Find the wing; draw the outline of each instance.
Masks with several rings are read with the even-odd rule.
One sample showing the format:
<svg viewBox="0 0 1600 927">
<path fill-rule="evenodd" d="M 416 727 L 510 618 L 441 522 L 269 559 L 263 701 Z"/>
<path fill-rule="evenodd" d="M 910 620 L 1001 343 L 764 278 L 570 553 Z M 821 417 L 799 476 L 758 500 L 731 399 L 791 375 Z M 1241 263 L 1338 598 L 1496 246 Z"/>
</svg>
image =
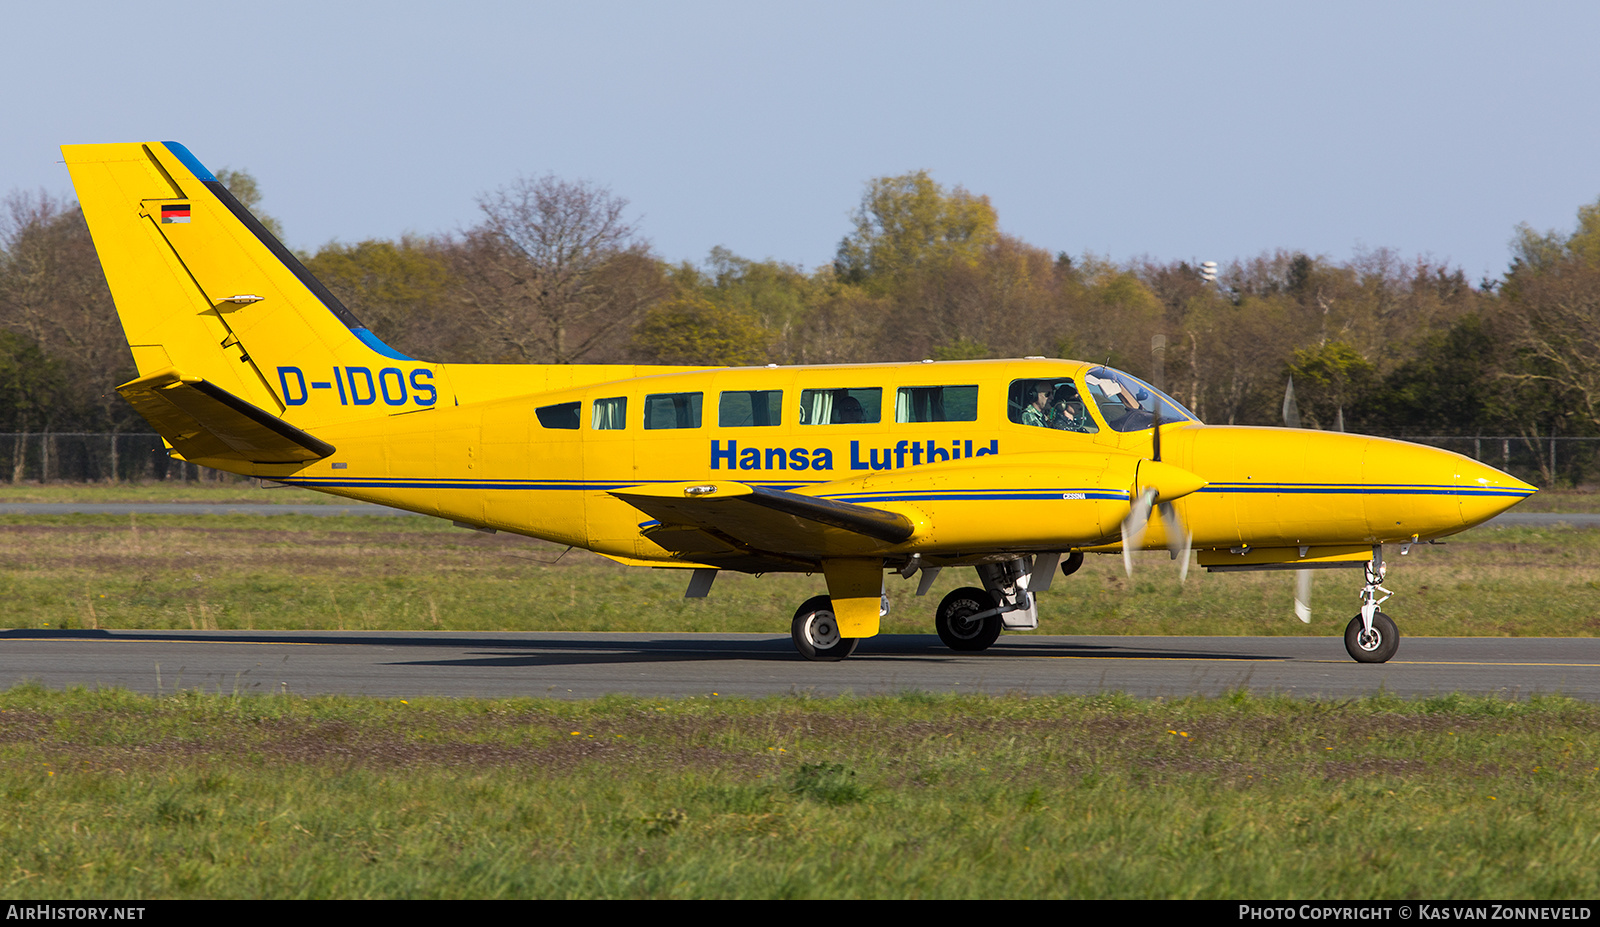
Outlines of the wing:
<svg viewBox="0 0 1600 927">
<path fill-rule="evenodd" d="M 818 562 L 823 559 L 878 554 L 914 537 L 917 524 L 907 515 L 881 508 L 836 501 L 742 483 L 721 481 L 640 486 L 610 492 L 655 519 L 641 526 L 649 540 L 690 560 L 733 566 L 735 561 L 775 561 L 781 565 Z"/>
</svg>

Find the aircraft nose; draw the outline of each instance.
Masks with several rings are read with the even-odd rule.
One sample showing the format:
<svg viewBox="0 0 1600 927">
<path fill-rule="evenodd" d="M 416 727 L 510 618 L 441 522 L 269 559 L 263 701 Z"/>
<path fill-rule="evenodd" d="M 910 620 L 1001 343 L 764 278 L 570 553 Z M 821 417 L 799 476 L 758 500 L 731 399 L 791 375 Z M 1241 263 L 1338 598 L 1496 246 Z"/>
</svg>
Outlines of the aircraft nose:
<svg viewBox="0 0 1600 927">
<path fill-rule="evenodd" d="M 1454 476 L 1463 524 L 1467 526 L 1477 525 L 1502 513 L 1518 502 L 1537 492 L 1537 488 L 1515 477 L 1473 459 L 1458 455 L 1451 455 L 1457 458 Z"/>
<path fill-rule="evenodd" d="M 1366 500 L 1367 521 L 1376 537 L 1417 536 L 1428 539 L 1451 535 L 1488 520 L 1536 491 L 1532 486 L 1469 457 L 1438 448 L 1382 438 L 1368 438 L 1365 450 L 1365 476 L 1369 494 Z"/>
</svg>

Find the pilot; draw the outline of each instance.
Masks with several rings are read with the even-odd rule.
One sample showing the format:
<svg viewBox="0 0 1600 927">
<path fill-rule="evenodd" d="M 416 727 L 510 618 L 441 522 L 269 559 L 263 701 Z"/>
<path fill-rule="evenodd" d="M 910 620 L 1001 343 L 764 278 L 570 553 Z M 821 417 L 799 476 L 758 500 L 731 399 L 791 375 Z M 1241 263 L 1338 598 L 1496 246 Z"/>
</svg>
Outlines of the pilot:
<svg viewBox="0 0 1600 927">
<path fill-rule="evenodd" d="M 1091 433 L 1097 430 L 1074 386 L 1070 383 L 1064 383 L 1056 390 L 1053 408 L 1054 414 L 1051 424 L 1053 428 L 1080 433 Z"/>
<path fill-rule="evenodd" d="M 1052 389 L 1049 383 L 1041 381 L 1035 384 L 1032 390 L 1034 399 L 1022 412 L 1022 424 L 1037 427 L 1052 427 L 1053 421 L 1056 417 L 1056 410 L 1051 406 Z"/>
<path fill-rule="evenodd" d="M 1097 430 L 1087 413 L 1084 404 L 1075 399 L 1063 403 L 1056 427 L 1060 429 L 1080 433 L 1092 433 Z"/>
</svg>

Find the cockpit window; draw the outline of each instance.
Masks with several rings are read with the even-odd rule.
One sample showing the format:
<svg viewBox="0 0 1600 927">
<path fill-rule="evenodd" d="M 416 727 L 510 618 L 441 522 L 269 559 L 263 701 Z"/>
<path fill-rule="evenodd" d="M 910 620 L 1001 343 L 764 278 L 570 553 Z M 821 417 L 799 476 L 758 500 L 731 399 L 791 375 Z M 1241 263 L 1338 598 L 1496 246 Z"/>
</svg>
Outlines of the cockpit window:
<svg viewBox="0 0 1600 927">
<path fill-rule="evenodd" d="M 1069 378 L 1051 379 L 1022 379 L 1012 381 L 1008 394 L 1008 417 L 1013 423 L 1079 433 L 1097 433 L 1098 427 L 1090 415 L 1074 381 Z"/>
<path fill-rule="evenodd" d="M 1160 418 L 1163 423 L 1178 421 L 1196 421 L 1195 416 L 1163 393 L 1146 383 L 1125 373 L 1100 366 L 1088 372 L 1084 378 L 1088 390 L 1109 426 L 1115 431 L 1126 432 L 1141 430 L 1152 426 L 1158 404 L 1160 408 Z"/>
</svg>

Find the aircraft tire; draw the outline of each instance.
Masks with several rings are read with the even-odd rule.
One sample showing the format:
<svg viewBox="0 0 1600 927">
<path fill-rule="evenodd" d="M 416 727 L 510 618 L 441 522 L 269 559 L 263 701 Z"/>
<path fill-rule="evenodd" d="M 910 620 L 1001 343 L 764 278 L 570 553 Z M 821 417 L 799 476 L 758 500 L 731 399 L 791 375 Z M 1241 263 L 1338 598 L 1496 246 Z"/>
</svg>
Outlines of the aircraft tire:
<svg viewBox="0 0 1600 927">
<path fill-rule="evenodd" d="M 802 604 L 793 618 L 791 630 L 792 639 L 796 649 L 806 659 L 819 662 L 834 662 L 842 660 L 854 653 L 860 638 L 844 638 L 839 636 L 830 596 L 814 596 Z"/>
<path fill-rule="evenodd" d="M 997 614 L 975 620 L 968 617 L 997 607 L 992 595 L 986 590 L 974 587 L 961 587 L 946 595 L 936 611 L 936 629 L 942 641 L 953 650 L 969 652 L 984 651 L 997 640 L 1002 630 L 1002 618 Z"/>
<path fill-rule="evenodd" d="M 1378 611 L 1373 618 L 1372 639 L 1362 641 L 1363 623 L 1359 614 L 1354 617 L 1346 628 L 1344 638 L 1347 651 L 1355 661 L 1365 663 L 1384 663 L 1391 659 L 1397 651 L 1400 637 L 1395 623 L 1384 613 Z"/>
</svg>

